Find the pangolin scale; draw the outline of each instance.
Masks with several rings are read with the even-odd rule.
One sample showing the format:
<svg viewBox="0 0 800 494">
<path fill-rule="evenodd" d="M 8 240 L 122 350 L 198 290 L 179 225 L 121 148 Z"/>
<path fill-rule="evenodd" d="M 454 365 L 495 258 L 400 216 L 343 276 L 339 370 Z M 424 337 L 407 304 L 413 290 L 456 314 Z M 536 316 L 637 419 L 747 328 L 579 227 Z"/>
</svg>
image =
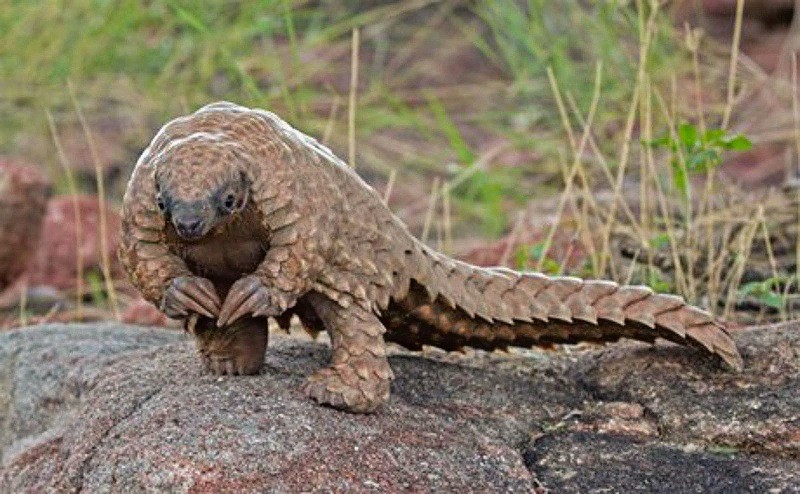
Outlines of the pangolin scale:
<svg viewBox="0 0 800 494">
<path fill-rule="evenodd" d="M 415 239 L 374 190 L 332 152 L 271 113 L 221 101 L 169 122 L 160 130 L 137 163 L 124 198 L 121 261 L 140 292 L 171 317 L 185 318 L 207 367 L 220 374 L 253 374 L 260 370 L 267 342 L 267 317 L 275 317 L 283 326 L 295 314 L 310 331 L 327 330 L 333 341 L 332 365 L 314 372 L 305 385 L 305 392 L 318 402 L 356 412 L 372 412 L 388 401 L 392 373 L 386 357 L 386 340 L 414 349 L 430 344 L 448 350 L 472 347 L 491 349 L 552 343 L 604 342 L 627 338 L 650 342 L 658 338 L 695 346 L 740 370 L 743 361 L 725 327 L 706 312 L 686 304 L 679 296 L 657 294 L 646 287 L 517 272 L 503 268 L 481 268 L 446 257 Z"/>
</svg>

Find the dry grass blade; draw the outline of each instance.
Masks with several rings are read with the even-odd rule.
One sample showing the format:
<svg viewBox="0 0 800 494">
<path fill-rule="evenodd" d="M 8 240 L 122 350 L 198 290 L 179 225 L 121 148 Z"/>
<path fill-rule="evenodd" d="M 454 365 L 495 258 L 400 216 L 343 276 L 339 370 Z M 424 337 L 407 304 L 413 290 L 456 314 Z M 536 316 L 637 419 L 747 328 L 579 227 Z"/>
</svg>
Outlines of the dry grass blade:
<svg viewBox="0 0 800 494">
<path fill-rule="evenodd" d="M 763 206 L 759 205 L 757 211 L 756 219 L 748 222 L 745 228 L 742 229 L 738 236 L 738 243 L 736 250 L 737 254 L 734 260 L 733 266 L 726 281 L 728 289 L 724 307 L 723 318 L 729 319 L 738 298 L 738 291 L 745 268 L 751 252 L 754 240 L 760 224 L 758 218 L 763 217 Z"/>
<path fill-rule="evenodd" d="M 692 289 L 694 281 L 689 273 L 691 267 L 685 266 L 680 252 L 685 252 L 687 248 L 686 237 L 679 239 L 674 224 L 675 220 L 671 211 L 666 191 L 659 180 L 655 180 L 658 201 L 662 216 L 665 218 L 665 227 L 674 263 L 676 276 L 676 284 L 687 299 L 694 302 L 694 293 Z M 673 115 L 674 109 L 668 108 L 661 93 L 657 90 L 652 93 L 659 104 L 662 114 L 667 122 L 671 138 L 677 140 L 677 131 Z M 678 147 L 678 165 L 682 167 L 685 174 L 685 160 L 682 150 Z M 651 176 L 657 177 L 655 161 L 649 163 Z M 686 216 L 683 224 L 686 228 L 690 223 L 691 212 L 687 207 Z"/>
<path fill-rule="evenodd" d="M 588 136 L 588 144 L 593 154 L 599 163 L 599 168 L 610 185 L 614 185 L 614 178 L 608 161 L 603 152 L 598 145 L 593 133 L 590 132 Z M 574 99 L 568 92 L 566 98 L 572 113 L 582 128 L 586 125 L 586 120 L 577 106 Z M 627 216 L 632 226 L 636 228 L 636 221 L 632 211 L 627 203 L 623 201 L 619 204 L 623 208 L 623 213 Z M 588 176 L 582 165 L 578 169 L 584 189 L 588 191 L 589 183 Z M 586 199 L 590 201 L 590 205 L 593 210 L 600 213 L 600 208 L 597 202 L 591 194 L 587 194 Z M 569 121 L 565 121 L 563 125 L 569 125 Z"/>
<path fill-rule="evenodd" d="M 508 238 L 501 256 L 497 264 L 501 266 L 506 266 L 510 257 L 510 255 L 519 237 L 524 220 L 524 215 L 522 211 L 519 211 L 511 233 Z"/>
<path fill-rule="evenodd" d="M 450 190 L 446 183 L 442 191 L 443 220 L 444 224 L 444 253 L 448 255 L 452 255 L 453 249 L 452 226 Z"/>
<path fill-rule="evenodd" d="M 733 38 L 731 49 L 731 58 L 729 68 L 726 104 L 723 115 L 721 127 L 727 130 L 734 103 L 735 89 L 735 85 L 741 35 L 744 6 L 744 0 L 737 0 Z"/>
<path fill-rule="evenodd" d="M 75 228 L 76 250 L 76 311 L 80 317 L 82 317 L 83 307 L 84 285 L 84 262 L 82 245 L 82 240 L 83 236 L 82 231 L 81 214 L 77 194 L 77 187 L 73 173 L 68 159 L 65 153 L 57 131 L 54 119 L 50 111 L 45 111 L 52 140 L 56 149 L 71 198 L 71 203 L 73 211 Z"/>
<path fill-rule="evenodd" d="M 574 180 L 578 172 L 584 151 L 591 132 L 591 128 L 599 101 L 602 78 L 602 64 L 598 64 L 595 71 L 595 82 L 591 105 L 579 144 L 573 148 L 574 157 L 571 168 L 565 175 L 565 184 L 557 207 L 555 219 L 544 241 L 542 252 L 537 261 L 536 271 L 542 271 L 546 254 L 549 250 L 557 228 L 560 223 L 566 204 L 567 200 L 571 193 Z M 557 81 L 551 70 L 548 69 L 554 94 L 559 105 L 561 115 L 565 120 L 564 126 L 570 137 L 570 142 L 574 142 L 566 111 L 563 106 Z"/>
<path fill-rule="evenodd" d="M 776 260 L 774 254 L 772 243 L 770 239 L 769 229 L 762 209 L 761 215 L 758 219 L 761 227 L 765 249 L 767 254 L 772 274 L 773 281 L 776 282 L 780 279 Z M 784 321 L 787 319 L 785 298 L 784 296 L 779 312 L 781 320 Z"/>
<path fill-rule="evenodd" d="M 26 280 L 21 287 L 21 291 L 19 305 L 19 325 L 24 327 L 28 325 L 27 305 L 28 289 L 28 284 Z"/>
<path fill-rule="evenodd" d="M 793 53 L 791 59 L 792 108 L 794 133 L 795 152 L 794 159 L 790 160 L 791 166 L 790 173 L 795 181 L 800 181 L 800 105 L 798 102 L 798 79 L 797 72 L 798 68 L 797 59 L 797 53 Z M 800 284 L 800 234 L 796 235 L 795 252 L 795 279 Z M 797 221 L 798 231 L 800 231 L 800 187 L 795 186 L 795 201 L 797 205 Z"/>
<path fill-rule="evenodd" d="M 356 168 L 356 147 L 355 128 L 358 80 L 359 53 L 360 39 L 360 32 L 359 28 L 355 28 L 352 33 L 351 70 L 349 99 L 348 118 L 348 153 L 350 166 Z"/>
<path fill-rule="evenodd" d="M 385 189 L 383 199 L 384 203 L 388 205 L 390 199 L 392 194 L 397 174 L 396 169 L 390 169 L 390 173 Z"/>
<path fill-rule="evenodd" d="M 109 257 L 108 234 L 108 226 L 106 206 L 106 198 L 102 166 L 91 131 L 78 101 L 72 84 L 68 80 L 67 85 L 73 105 L 88 143 L 94 165 L 98 194 L 99 227 L 101 258 L 101 268 L 107 293 L 112 310 L 116 319 L 120 320 L 121 318 L 111 271 L 111 261 Z"/>
<path fill-rule="evenodd" d="M 420 237 L 422 242 L 427 242 L 430 230 L 433 220 L 440 190 L 439 185 L 440 181 L 439 177 L 435 177 L 432 184 L 429 202 L 429 206 L 426 214 L 422 233 Z"/>
<path fill-rule="evenodd" d="M 323 145 L 328 145 L 332 133 L 334 128 L 339 106 L 340 104 L 341 98 L 339 95 L 335 95 L 333 99 L 332 99 L 330 112 L 324 130 L 321 141 Z"/>
<path fill-rule="evenodd" d="M 630 152 L 633 131 L 641 92 L 646 76 L 646 66 L 651 43 L 655 32 L 655 22 L 660 6 L 659 2 L 651 2 L 651 10 L 645 26 L 639 50 L 639 63 L 636 80 L 634 87 L 632 100 L 626 120 L 622 147 L 620 153 L 617 174 L 613 189 L 613 195 L 608 219 L 602 234 L 602 241 L 600 255 L 600 273 L 605 272 L 606 262 L 611 262 L 610 247 L 611 232 L 616 218 L 617 207 L 622 198 L 622 188 Z"/>
</svg>

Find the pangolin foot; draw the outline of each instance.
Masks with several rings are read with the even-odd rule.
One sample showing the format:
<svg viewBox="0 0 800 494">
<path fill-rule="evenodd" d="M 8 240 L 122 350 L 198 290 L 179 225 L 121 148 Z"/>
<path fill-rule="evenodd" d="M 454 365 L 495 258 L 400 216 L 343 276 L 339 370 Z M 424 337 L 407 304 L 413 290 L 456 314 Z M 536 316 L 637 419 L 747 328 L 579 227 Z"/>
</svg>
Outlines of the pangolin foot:
<svg viewBox="0 0 800 494">
<path fill-rule="evenodd" d="M 195 333 L 197 350 L 206 369 L 217 375 L 250 375 L 257 374 L 262 368 L 268 340 L 268 333 L 267 324 L 265 319 L 244 318 L 227 328 L 199 331 Z"/>
<path fill-rule="evenodd" d="M 383 368 L 375 370 L 367 368 L 360 371 L 354 366 L 348 363 L 341 363 L 329 367 L 317 370 L 311 375 L 303 386 L 303 390 L 307 396 L 319 403 L 343 410 L 356 413 L 373 413 L 389 401 L 390 391 L 391 371 L 387 365 Z"/>
</svg>

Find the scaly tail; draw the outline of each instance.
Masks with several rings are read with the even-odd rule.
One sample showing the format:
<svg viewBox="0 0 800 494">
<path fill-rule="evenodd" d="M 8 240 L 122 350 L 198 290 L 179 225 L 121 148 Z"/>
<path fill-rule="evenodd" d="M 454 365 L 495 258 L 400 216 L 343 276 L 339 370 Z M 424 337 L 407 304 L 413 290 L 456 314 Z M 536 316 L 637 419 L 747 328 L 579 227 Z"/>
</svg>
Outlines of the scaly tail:
<svg viewBox="0 0 800 494">
<path fill-rule="evenodd" d="M 422 246 L 422 255 L 430 261 L 421 263 L 406 296 L 391 306 L 385 317 L 389 331 L 388 338 L 411 347 L 421 344 L 432 344 L 448 349 L 470 346 L 487 349 L 550 343 L 572 343 L 580 341 L 604 342 L 627 338 L 650 342 L 663 338 L 680 344 L 696 346 L 719 357 L 734 369 L 742 369 L 742 359 L 725 326 L 701 309 L 688 305 L 681 297 L 655 293 L 646 286 L 622 286 L 609 281 L 583 280 L 571 277 L 551 277 L 538 273 L 521 273 L 502 268 L 481 268 L 456 261 Z M 400 313 L 409 314 L 404 320 L 397 319 Z M 402 332 L 397 324 L 406 326 Z"/>
</svg>

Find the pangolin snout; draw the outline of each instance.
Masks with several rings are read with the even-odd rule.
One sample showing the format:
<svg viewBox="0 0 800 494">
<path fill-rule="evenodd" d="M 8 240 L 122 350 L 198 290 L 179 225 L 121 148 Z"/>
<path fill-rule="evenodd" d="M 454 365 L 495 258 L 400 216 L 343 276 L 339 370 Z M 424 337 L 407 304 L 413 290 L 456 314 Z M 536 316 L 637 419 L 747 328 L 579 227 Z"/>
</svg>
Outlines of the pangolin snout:
<svg viewBox="0 0 800 494">
<path fill-rule="evenodd" d="M 205 234 L 205 225 L 201 217 L 195 216 L 184 216 L 180 217 L 176 217 L 172 220 L 178 234 L 183 238 L 189 240 L 193 240 L 197 239 Z"/>
</svg>

